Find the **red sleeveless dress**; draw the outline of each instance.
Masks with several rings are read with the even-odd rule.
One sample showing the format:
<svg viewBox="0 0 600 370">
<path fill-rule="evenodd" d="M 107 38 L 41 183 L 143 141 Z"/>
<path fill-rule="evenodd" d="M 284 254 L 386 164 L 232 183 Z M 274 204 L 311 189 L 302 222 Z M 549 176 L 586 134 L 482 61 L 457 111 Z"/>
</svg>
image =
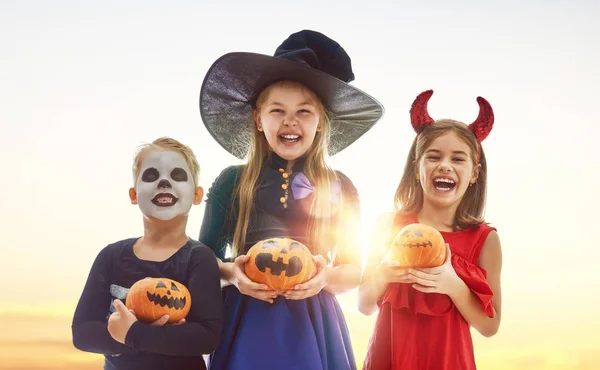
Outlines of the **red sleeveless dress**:
<svg viewBox="0 0 600 370">
<path fill-rule="evenodd" d="M 435 293 L 423 293 L 414 289 L 410 284 L 391 283 L 378 303 L 379 311 L 374 331 L 370 340 L 363 370 L 476 370 L 470 327 L 447 295 Z M 481 225 L 456 232 L 441 232 L 452 253 L 451 262 L 457 274 L 480 300 L 483 310 L 488 317 L 493 317 L 492 291 L 486 280 L 486 272 L 477 265 L 481 250 L 490 232 L 495 229 L 487 225 Z M 416 216 L 397 216 L 394 223 L 393 235 L 407 224 L 418 222 Z"/>
</svg>

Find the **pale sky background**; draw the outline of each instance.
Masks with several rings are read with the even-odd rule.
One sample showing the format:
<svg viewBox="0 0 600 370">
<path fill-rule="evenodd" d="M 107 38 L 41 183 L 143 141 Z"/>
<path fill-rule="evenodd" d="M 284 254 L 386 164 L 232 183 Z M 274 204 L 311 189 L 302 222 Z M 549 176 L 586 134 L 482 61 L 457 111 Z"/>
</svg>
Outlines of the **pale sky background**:
<svg viewBox="0 0 600 370">
<path fill-rule="evenodd" d="M 351 56 L 356 79 L 353 83 L 383 103 L 387 111 L 382 120 L 357 143 L 331 160 L 333 166 L 349 175 L 361 194 L 365 234 L 378 213 L 389 210 L 414 133 L 409 123 L 409 105 L 422 90 L 435 90 L 428 109 L 432 117 L 473 122 L 479 110 L 475 99 L 480 94 L 492 104 L 496 118 L 494 129 L 484 143 L 489 166 L 487 220 L 497 227 L 503 245 L 503 325 L 510 328 L 538 327 L 569 342 L 575 330 L 589 338 L 599 338 L 598 308 L 600 241 L 598 235 L 599 133 L 600 3 L 596 1 L 473 1 L 280 1 L 115 1 L 89 2 L 63 1 L 0 1 L 0 191 L 2 195 L 0 277 L 15 294 L 0 294 L 0 312 L 23 310 L 53 310 L 70 316 L 96 254 L 109 243 L 142 233 L 141 212 L 129 202 L 127 190 L 131 185 L 131 159 L 137 146 L 166 134 L 192 146 L 201 163 L 201 184 L 207 191 L 220 170 L 237 161 L 213 141 L 201 122 L 198 106 L 199 91 L 205 72 L 218 57 L 229 51 L 252 51 L 271 55 L 287 35 L 305 28 L 321 31 L 339 42 Z M 187 233 L 197 239 L 204 209 L 204 205 L 192 209 Z"/>
</svg>

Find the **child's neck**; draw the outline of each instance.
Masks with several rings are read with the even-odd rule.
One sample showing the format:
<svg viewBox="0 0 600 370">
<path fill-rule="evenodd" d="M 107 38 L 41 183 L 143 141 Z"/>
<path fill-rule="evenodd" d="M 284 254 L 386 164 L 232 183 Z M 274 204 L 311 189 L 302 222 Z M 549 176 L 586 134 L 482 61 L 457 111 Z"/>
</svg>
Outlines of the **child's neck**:
<svg viewBox="0 0 600 370">
<path fill-rule="evenodd" d="M 186 234 L 187 217 L 181 216 L 169 221 L 155 220 L 144 217 L 144 234 L 141 241 L 144 246 L 159 249 L 169 249 L 178 248 L 184 245 L 188 241 L 188 237 Z"/>
<path fill-rule="evenodd" d="M 423 223 L 433 227 L 441 231 L 454 231 L 453 228 L 458 205 L 453 205 L 449 207 L 441 208 L 425 202 L 421 210 L 417 216 L 420 223 Z"/>
<path fill-rule="evenodd" d="M 289 160 L 287 161 L 286 172 L 288 173 L 292 173 L 294 164 L 295 164 L 296 160 L 294 158 L 293 160 Z"/>
</svg>

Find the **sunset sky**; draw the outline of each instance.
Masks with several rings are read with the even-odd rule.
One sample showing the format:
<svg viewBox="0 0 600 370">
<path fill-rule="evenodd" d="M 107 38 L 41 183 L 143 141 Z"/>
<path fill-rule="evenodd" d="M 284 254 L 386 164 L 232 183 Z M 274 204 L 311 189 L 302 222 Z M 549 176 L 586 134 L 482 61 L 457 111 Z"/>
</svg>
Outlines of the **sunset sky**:
<svg viewBox="0 0 600 370">
<path fill-rule="evenodd" d="M 206 192 L 223 167 L 239 162 L 214 142 L 201 123 L 197 100 L 203 76 L 214 60 L 230 50 L 271 54 L 288 35 L 304 28 L 321 31 L 339 42 L 350 55 L 356 79 L 353 83 L 382 102 L 387 110 L 382 120 L 353 146 L 331 159 L 332 166 L 346 173 L 360 191 L 365 238 L 377 213 L 389 211 L 413 136 L 408 113 L 412 101 L 422 90 L 435 90 L 428 107 L 431 116 L 472 122 L 478 114 L 476 96 L 484 96 L 495 110 L 495 127 L 484 143 L 489 166 L 486 220 L 498 229 L 503 248 L 503 310 L 500 332 L 489 340 L 474 333 L 477 363 L 482 370 L 539 369 L 597 369 L 600 357 L 600 321 L 598 317 L 600 278 L 596 270 L 600 256 L 598 225 L 600 166 L 598 158 L 600 62 L 600 4 L 596 1 L 547 1 L 528 6 L 513 0 L 498 2 L 464 1 L 345 1 L 343 6 L 310 0 L 300 2 L 182 1 L 169 3 L 154 1 L 53 2 L 24 0 L 0 2 L 0 150 L 2 181 L 0 273 L 6 289 L 0 296 L 0 369 L 101 369 L 102 357 L 77 351 L 71 344 L 70 321 L 93 259 L 107 243 L 142 233 L 141 213 L 128 200 L 132 154 L 139 144 L 167 135 L 189 144 L 199 157 L 202 171 L 200 181 Z M 340 297 L 352 333 L 357 356 L 361 363 L 375 317 L 365 317 L 357 311 L 355 291 Z M 193 207 L 188 226 L 188 235 L 197 238 L 205 206 Z"/>
</svg>

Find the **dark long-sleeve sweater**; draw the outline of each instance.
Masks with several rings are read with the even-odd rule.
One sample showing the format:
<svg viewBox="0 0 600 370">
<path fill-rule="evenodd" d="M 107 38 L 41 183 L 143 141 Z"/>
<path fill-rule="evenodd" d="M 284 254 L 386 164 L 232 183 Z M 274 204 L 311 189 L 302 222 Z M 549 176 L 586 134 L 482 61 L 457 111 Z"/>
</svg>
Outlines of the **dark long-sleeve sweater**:
<svg viewBox="0 0 600 370">
<path fill-rule="evenodd" d="M 72 326 L 73 340 L 75 347 L 81 350 L 105 355 L 105 369 L 140 369 L 151 370 L 174 369 L 206 369 L 202 355 L 210 353 L 215 349 L 220 336 L 222 324 L 222 305 L 219 272 L 214 253 L 210 249 L 199 243 L 191 240 L 168 259 L 160 262 L 140 260 L 133 252 L 135 237 L 117 242 L 106 247 L 100 252 L 94 262 L 75 312 Z M 146 277 L 164 277 L 178 281 L 187 287 L 192 298 L 191 308 L 184 325 L 156 327 L 138 321 L 133 324 L 127 334 L 124 345 L 112 339 L 107 327 L 108 316 L 115 310 L 112 304 L 113 299 L 118 298 L 125 302 L 128 289 L 137 281 Z"/>
</svg>

